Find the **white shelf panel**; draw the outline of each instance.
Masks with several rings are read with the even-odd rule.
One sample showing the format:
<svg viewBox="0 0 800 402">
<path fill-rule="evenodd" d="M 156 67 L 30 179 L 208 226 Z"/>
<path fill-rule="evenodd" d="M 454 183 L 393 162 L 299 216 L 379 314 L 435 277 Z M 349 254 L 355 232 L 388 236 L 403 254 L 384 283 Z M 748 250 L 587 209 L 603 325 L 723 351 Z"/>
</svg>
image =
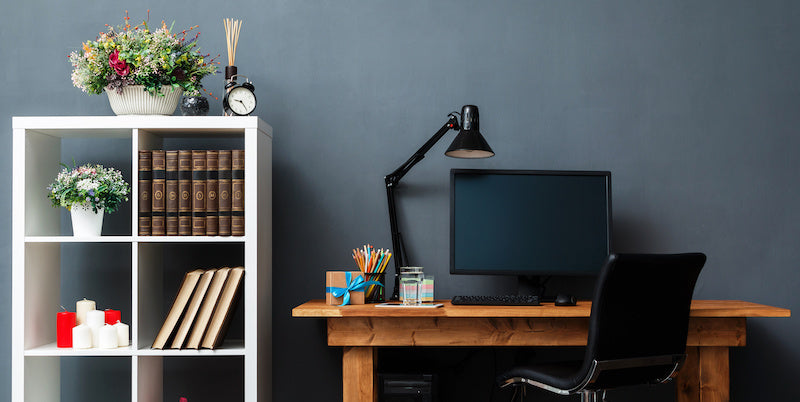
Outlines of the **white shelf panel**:
<svg viewBox="0 0 800 402">
<path fill-rule="evenodd" d="M 197 350 L 191 349 L 168 349 L 160 350 L 147 348 L 143 349 L 135 350 L 131 346 L 127 347 L 112 349 L 107 349 L 93 348 L 87 349 L 57 348 L 56 343 L 52 343 L 25 351 L 25 356 L 47 356 L 51 357 L 68 356 L 81 356 L 85 357 L 98 356 L 166 356 L 187 357 L 200 356 L 198 357 L 221 356 L 245 356 L 244 340 L 226 340 L 222 346 L 214 350 L 204 349 Z"/>
<path fill-rule="evenodd" d="M 129 243 L 133 242 L 146 243 L 246 243 L 248 240 L 246 236 L 231 236 L 227 237 L 211 236 L 140 236 L 110 236 L 88 237 L 64 236 L 25 236 L 25 243 Z"/>
<path fill-rule="evenodd" d="M 133 356 L 135 351 L 132 347 L 126 347 L 111 349 L 92 348 L 88 349 L 58 348 L 54 342 L 46 345 L 24 351 L 25 356 L 101 356 Z"/>
<path fill-rule="evenodd" d="M 133 236 L 108 236 L 90 237 L 68 236 L 25 236 L 25 242 L 28 243 L 129 243 L 133 241 Z"/>
<path fill-rule="evenodd" d="M 32 116 L 30 117 L 12 117 L 12 125 L 14 129 L 23 129 L 60 137 L 96 137 L 101 136 L 113 138 L 126 138 L 132 135 L 132 129 L 143 129 L 149 132 L 164 133 L 166 137 L 178 136 L 195 137 L 209 135 L 215 136 L 221 133 L 229 133 L 240 135 L 244 129 L 256 129 L 272 137 L 272 127 L 255 116 L 240 116 L 236 117 L 228 116 Z"/>
<path fill-rule="evenodd" d="M 224 237 L 216 236 L 137 236 L 133 239 L 139 243 L 244 243 L 248 240 L 246 236 L 228 236 Z"/>
<path fill-rule="evenodd" d="M 221 347 L 214 350 L 204 349 L 195 350 L 193 349 L 166 349 L 160 350 L 147 348 L 138 350 L 136 355 L 143 356 L 164 356 L 187 357 L 231 356 L 245 356 L 244 340 L 226 340 Z"/>
</svg>

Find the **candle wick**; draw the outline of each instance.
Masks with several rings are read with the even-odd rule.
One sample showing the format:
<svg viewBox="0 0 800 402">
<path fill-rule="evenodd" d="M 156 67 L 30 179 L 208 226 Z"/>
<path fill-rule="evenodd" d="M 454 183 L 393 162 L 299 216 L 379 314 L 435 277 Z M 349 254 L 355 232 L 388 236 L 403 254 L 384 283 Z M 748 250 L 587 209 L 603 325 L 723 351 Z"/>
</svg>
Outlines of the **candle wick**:
<svg viewBox="0 0 800 402">
<path fill-rule="evenodd" d="M 61 309 L 65 312 L 68 310 L 62 305 L 60 305 Z"/>
</svg>

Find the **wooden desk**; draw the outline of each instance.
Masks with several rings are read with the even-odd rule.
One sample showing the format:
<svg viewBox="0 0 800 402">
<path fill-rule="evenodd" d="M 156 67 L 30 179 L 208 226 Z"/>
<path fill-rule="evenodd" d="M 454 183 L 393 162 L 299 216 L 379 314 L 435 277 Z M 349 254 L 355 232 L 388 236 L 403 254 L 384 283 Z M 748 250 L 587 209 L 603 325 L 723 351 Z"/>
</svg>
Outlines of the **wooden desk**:
<svg viewBox="0 0 800 402">
<path fill-rule="evenodd" d="M 574 307 L 556 307 L 550 304 L 534 307 L 498 306 L 454 306 L 445 300 L 443 308 L 379 308 L 374 305 L 332 306 L 326 305 L 324 300 L 313 300 L 292 309 L 293 317 L 327 318 L 328 346 L 343 346 L 343 402 L 377 402 L 377 346 L 581 346 L 586 344 L 591 302 L 580 302 Z M 747 317 L 789 317 L 791 310 L 741 301 L 694 300 L 692 304 L 687 343 L 687 359 L 676 380 L 678 402 L 729 402 L 729 346 L 745 346 Z"/>
</svg>

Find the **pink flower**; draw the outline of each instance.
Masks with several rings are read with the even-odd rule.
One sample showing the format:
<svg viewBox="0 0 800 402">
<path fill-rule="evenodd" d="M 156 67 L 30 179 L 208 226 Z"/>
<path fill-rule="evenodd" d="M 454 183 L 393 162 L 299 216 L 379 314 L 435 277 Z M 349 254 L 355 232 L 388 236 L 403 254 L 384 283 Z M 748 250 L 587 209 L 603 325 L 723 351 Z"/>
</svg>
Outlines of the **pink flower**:
<svg viewBox="0 0 800 402">
<path fill-rule="evenodd" d="M 119 50 L 117 49 L 109 55 L 110 66 L 111 66 L 117 74 L 123 77 L 130 73 L 130 69 L 129 65 L 127 65 L 125 61 L 119 58 Z"/>
</svg>

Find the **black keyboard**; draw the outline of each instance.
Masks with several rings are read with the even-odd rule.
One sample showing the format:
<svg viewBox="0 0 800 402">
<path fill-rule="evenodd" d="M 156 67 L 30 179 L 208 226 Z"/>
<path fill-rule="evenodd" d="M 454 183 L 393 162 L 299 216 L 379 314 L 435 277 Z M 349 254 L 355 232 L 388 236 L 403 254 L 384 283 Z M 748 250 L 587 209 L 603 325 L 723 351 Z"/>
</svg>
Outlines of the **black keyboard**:
<svg viewBox="0 0 800 402">
<path fill-rule="evenodd" d="M 515 295 L 504 295 L 502 296 L 453 296 L 450 302 L 454 305 L 502 305 L 525 306 L 540 306 L 539 297 L 534 295 L 523 296 Z"/>
</svg>

